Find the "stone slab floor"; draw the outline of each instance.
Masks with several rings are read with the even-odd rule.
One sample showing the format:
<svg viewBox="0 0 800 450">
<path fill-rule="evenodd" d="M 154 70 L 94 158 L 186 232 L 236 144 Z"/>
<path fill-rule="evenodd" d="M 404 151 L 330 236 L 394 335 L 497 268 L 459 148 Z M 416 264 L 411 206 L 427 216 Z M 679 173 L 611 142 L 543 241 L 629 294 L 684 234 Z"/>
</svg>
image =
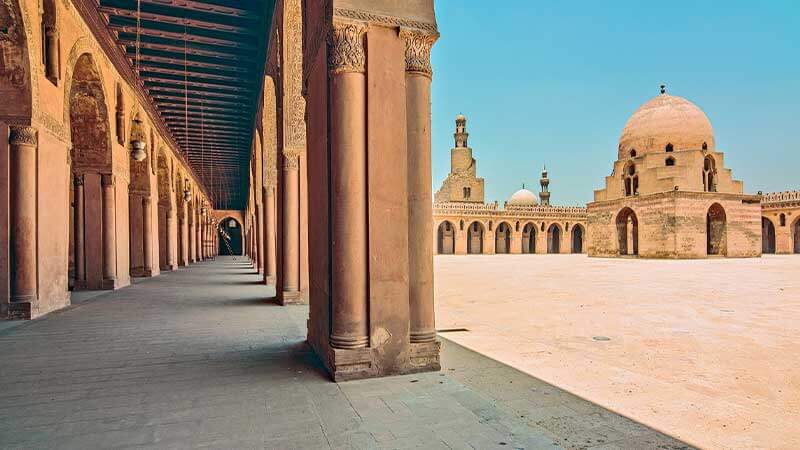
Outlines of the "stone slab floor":
<svg viewBox="0 0 800 450">
<path fill-rule="evenodd" d="M 334 384 L 323 375 L 318 361 L 304 344 L 306 306 L 280 307 L 263 301 L 270 291 L 258 284 L 252 270 L 243 260 L 218 259 L 142 282 L 113 293 L 83 299 L 78 305 L 34 321 L 0 329 L 0 449 L 188 448 L 253 449 L 441 448 L 466 449 L 516 448 L 669 449 L 688 448 L 684 444 L 541 381 L 445 340 L 443 341 L 443 372 Z"/>
<path fill-rule="evenodd" d="M 800 449 L 800 255 L 768 256 L 756 259 L 666 260 L 600 259 L 577 255 L 480 255 L 435 257 L 437 322 L 438 328 L 466 328 L 470 331 L 445 333 L 449 339 L 686 442 L 704 448 L 743 449 L 747 448 Z"/>
</svg>

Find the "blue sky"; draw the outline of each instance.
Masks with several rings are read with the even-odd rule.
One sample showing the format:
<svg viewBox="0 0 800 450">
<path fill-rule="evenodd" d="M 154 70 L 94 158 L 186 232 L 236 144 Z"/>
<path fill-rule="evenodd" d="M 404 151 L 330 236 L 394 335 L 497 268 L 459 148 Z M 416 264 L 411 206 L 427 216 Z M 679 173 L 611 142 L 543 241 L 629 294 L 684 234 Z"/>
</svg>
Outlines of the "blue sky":
<svg viewBox="0 0 800 450">
<path fill-rule="evenodd" d="M 592 199 L 592 190 L 602 187 L 603 177 L 611 171 L 621 130 L 630 115 L 643 103 L 658 93 L 658 85 L 665 82 L 669 93 L 690 99 L 704 110 L 714 126 L 717 149 L 723 152 L 735 178 L 744 180 L 746 192 L 800 189 L 800 1 L 779 0 L 751 1 L 674 1 L 661 3 L 636 1 L 436 0 L 436 10 L 441 36 L 432 53 L 434 80 L 432 91 L 433 179 L 435 191 L 449 172 L 449 150 L 453 145 L 454 118 L 459 112 L 467 115 L 470 144 L 478 161 L 478 174 L 486 179 L 486 201 L 504 200 L 524 183 L 537 193 L 539 173 L 545 163 L 550 173 L 553 204 L 583 204 Z"/>
</svg>

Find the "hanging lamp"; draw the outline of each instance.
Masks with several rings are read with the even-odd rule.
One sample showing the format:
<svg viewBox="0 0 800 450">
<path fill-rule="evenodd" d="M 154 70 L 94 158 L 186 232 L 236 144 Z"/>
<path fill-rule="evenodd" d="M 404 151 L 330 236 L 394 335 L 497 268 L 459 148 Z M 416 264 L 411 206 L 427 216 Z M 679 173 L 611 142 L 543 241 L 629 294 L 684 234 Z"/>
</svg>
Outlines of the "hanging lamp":
<svg viewBox="0 0 800 450">
<path fill-rule="evenodd" d="M 139 82 L 140 45 L 141 21 L 141 0 L 137 0 L 136 34 L 135 53 L 135 66 L 136 82 Z M 134 161 L 140 162 L 146 159 L 147 155 L 145 150 L 147 145 L 145 140 L 140 138 L 138 134 L 131 139 L 131 156 Z M 133 120 L 135 125 L 135 129 L 140 133 L 141 129 L 142 121 L 137 111 Z M 136 112 L 137 108 L 136 101 L 137 95 L 134 95 L 134 109 Z M 133 135 L 133 128 L 131 132 Z"/>
<path fill-rule="evenodd" d="M 185 180 L 185 186 L 183 194 L 184 194 L 184 199 L 187 203 L 191 201 L 192 197 L 191 192 L 189 186 L 189 181 L 187 177 Z"/>
</svg>

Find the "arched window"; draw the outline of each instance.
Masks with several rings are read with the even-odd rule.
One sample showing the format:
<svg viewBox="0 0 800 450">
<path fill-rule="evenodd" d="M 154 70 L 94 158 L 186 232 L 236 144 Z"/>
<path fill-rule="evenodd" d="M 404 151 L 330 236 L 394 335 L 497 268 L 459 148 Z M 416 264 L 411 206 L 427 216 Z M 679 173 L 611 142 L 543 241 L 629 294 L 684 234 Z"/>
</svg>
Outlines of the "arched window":
<svg viewBox="0 0 800 450">
<path fill-rule="evenodd" d="M 624 190 L 625 196 L 630 196 L 638 194 L 638 175 L 636 175 L 636 168 L 635 164 L 629 163 L 626 168 L 623 172 L 623 176 Z"/>
<path fill-rule="evenodd" d="M 489 221 L 489 231 L 492 231 L 492 227 L 493 223 L 492 221 Z"/>
<path fill-rule="evenodd" d="M 666 146 L 665 151 L 668 152 L 673 152 L 674 148 L 672 144 L 670 143 L 669 142 Z"/>
<path fill-rule="evenodd" d="M 704 191 L 709 192 L 717 192 L 716 179 L 716 174 L 715 161 L 711 155 L 707 155 L 704 160 L 703 175 L 703 181 Z"/>
<path fill-rule="evenodd" d="M 464 222 L 462 219 L 460 222 L 460 230 L 463 231 L 464 229 Z"/>
<path fill-rule="evenodd" d="M 666 157 L 665 164 L 667 166 L 674 166 L 675 164 L 675 159 L 672 157 L 668 157 L 667 159 Z"/>
<path fill-rule="evenodd" d="M 515 231 L 519 231 L 519 226 L 520 224 L 518 220 L 515 225 Z"/>
<path fill-rule="evenodd" d="M 786 217 L 784 213 L 781 213 L 779 217 L 779 222 L 781 227 L 785 227 L 786 225 Z"/>
<path fill-rule="evenodd" d="M 57 84 L 60 77 L 60 51 L 59 49 L 60 39 L 57 26 L 56 9 L 55 0 L 44 0 L 42 7 L 42 60 L 46 76 L 53 84 Z"/>
<path fill-rule="evenodd" d="M 637 154 L 636 150 L 632 148 L 630 151 L 630 157 L 633 158 L 637 156 Z"/>
<path fill-rule="evenodd" d="M 702 146 L 702 150 L 708 150 L 708 144 L 705 142 L 703 142 Z"/>
<path fill-rule="evenodd" d="M 471 188 L 469 187 L 464 187 L 463 190 L 463 195 L 464 199 L 470 199 L 471 195 Z"/>
</svg>

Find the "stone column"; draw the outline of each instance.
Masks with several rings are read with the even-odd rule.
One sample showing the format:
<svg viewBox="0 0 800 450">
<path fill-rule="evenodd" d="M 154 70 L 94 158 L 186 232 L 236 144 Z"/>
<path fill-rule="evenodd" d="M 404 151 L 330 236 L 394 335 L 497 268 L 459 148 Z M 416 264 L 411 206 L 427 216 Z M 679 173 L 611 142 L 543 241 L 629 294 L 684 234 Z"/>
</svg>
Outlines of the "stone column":
<svg viewBox="0 0 800 450">
<path fill-rule="evenodd" d="M 195 226 L 194 215 L 193 211 L 188 213 L 189 218 L 188 223 L 188 232 L 187 234 L 189 255 L 188 253 L 189 264 L 196 262 L 196 253 L 195 242 L 196 242 L 194 234 L 195 232 Z"/>
<path fill-rule="evenodd" d="M 265 239 L 266 243 L 265 248 L 265 284 L 271 284 L 275 282 L 276 270 L 276 253 L 275 230 L 275 223 L 274 186 L 268 186 L 265 190 L 264 196 L 265 222 Z"/>
<path fill-rule="evenodd" d="M 179 217 L 180 237 L 179 244 L 181 248 L 181 256 L 179 261 L 179 265 L 184 266 L 189 266 L 189 250 L 188 227 L 188 221 L 187 210 L 185 206 Z"/>
<path fill-rule="evenodd" d="M 401 30 L 400 35 L 406 42 L 406 106 L 407 122 L 409 237 L 409 267 L 410 339 L 411 343 L 430 342 L 435 340 L 433 285 L 433 258 L 431 242 L 433 242 L 432 216 L 431 133 L 431 89 L 432 69 L 430 63 L 430 50 L 438 36 L 407 30 Z"/>
<path fill-rule="evenodd" d="M 290 303 L 300 299 L 299 282 L 299 253 L 300 249 L 299 242 L 299 155 L 292 153 L 284 153 L 283 174 L 283 271 L 282 303 Z"/>
<path fill-rule="evenodd" d="M 259 273 L 264 273 L 264 259 L 265 261 L 264 253 L 263 218 L 263 205 L 259 206 L 257 205 L 255 206 L 256 216 L 256 230 L 257 264 L 257 269 Z"/>
<path fill-rule="evenodd" d="M 58 41 L 59 43 L 59 34 L 58 30 L 55 26 L 49 25 L 45 27 L 45 43 L 46 59 L 45 76 L 56 82 L 59 76 L 59 64 L 60 58 Z"/>
<path fill-rule="evenodd" d="M 104 284 L 107 280 L 109 284 L 106 288 L 114 289 L 113 285 L 116 278 L 116 238 L 115 215 L 115 180 L 114 175 L 108 174 L 103 174 L 101 179 L 102 181 L 102 193 L 103 201 L 102 205 L 103 255 L 103 272 Z"/>
<path fill-rule="evenodd" d="M 153 256 L 152 249 L 153 245 L 152 220 L 152 203 L 150 197 L 147 196 L 143 198 L 143 252 L 143 268 L 145 276 L 152 276 L 153 270 L 152 260 Z"/>
<path fill-rule="evenodd" d="M 366 26 L 361 24 L 334 22 L 330 37 L 329 64 L 331 87 L 330 139 L 331 143 L 331 207 L 332 221 L 331 228 L 332 310 L 330 344 L 333 348 L 350 349 L 368 347 L 369 335 L 367 278 L 368 274 L 367 257 L 366 144 L 366 91 L 364 42 Z"/>
<path fill-rule="evenodd" d="M 11 308 L 10 317 L 31 318 L 31 304 L 37 298 L 37 241 L 36 237 L 37 227 L 36 200 L 36 157 L 38 141 L 37 129 L 27 126 L 11 126 L 9 135 L 10 171 L 11 180 L 10 187 L 10 259 L 11 263 L 10 274 L 11 303 L 28 303 L 20 309 Z"/>
<path fill-rule="evenodd" d="M 76 287 L 83 288 L 85 281 L 85 259 L 84 236 L 84 222 L 85 218 L 84 211 L 84 187 L 82 175 L 75 175 L 74 182 L 74 253 L 76 272 Z"/>
<path fill-rule="evenodd" d="M 175 210 L 170 206 L 167 212 L 166 228 L 166 245 L 167 265 L 169 266 L 169 270 L 174 270 L 176 266 L 175 261 L 175 254 L 173 251 L 173 242 L 172 231 L 175 226 Z"/>
</svg>

